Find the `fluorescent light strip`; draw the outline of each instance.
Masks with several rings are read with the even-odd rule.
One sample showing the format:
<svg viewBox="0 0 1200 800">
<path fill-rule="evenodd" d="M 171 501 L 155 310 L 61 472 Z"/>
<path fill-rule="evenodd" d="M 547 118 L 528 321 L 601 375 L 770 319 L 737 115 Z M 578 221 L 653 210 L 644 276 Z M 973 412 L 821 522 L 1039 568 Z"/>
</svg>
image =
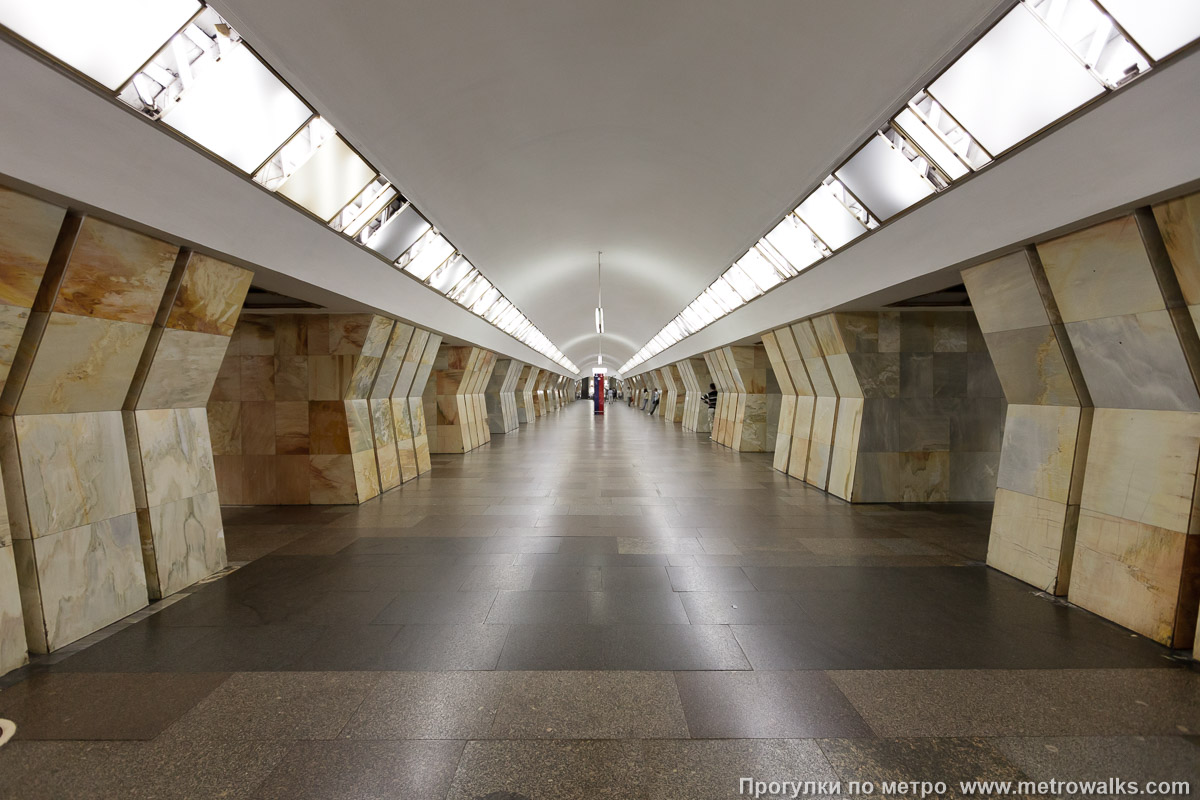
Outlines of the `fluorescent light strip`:
<svg viewBox="0 0 1200 800">
<path fill-rule="evenodd" d="M 454 282 L 439 269 L 454 250 L 384 176 L 372 167 L 242 41 L 241 37 L 214 9 L 195 0 L 59 0 L 53 3 L 22 0 L 0 0 L 0 24 L 46 54 L 108 89 L 114 98 L 169 128 L 305 210 L 420 280 L 436 278 L 434 288 L 448 294 Z M 520 334 L 541 354 L 578 374 L 579 370 L 533 325 L 512 324 L 525 317 L 483 276 L 463 299 L 469 309 L 509 335 Z"/>
<path fill-rule="evenodd" d="M 870 135 L 861 147 L 780 222 L 621 368 L 626 373 L 669 346 L 664 334 L 672 323 L 687 336 L 698 331 L 758 295 L 791 278 L 933 194 L 940 192 L 1104 94 L 1149 71 L 1153 65 L 1200 38 L 1200 4 L 1193 0 L 1020 0 L 894 116 L 890 125 Z M 780 278 L 763 268 L 764 261 Z"/>
</svg>

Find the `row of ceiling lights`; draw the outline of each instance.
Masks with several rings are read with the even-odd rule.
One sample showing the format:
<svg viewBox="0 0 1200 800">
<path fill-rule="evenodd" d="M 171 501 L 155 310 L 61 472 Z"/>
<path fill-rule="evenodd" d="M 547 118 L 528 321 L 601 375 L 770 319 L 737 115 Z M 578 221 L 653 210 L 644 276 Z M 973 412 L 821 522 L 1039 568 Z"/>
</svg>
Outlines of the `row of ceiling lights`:
<svg viewBox="0 0 1200 800">
<path fill-rule="evenodd" d="M 827 178 L 619 369 L 625 374 L 669 347 L 785 281 L 790 280 L 925 198 L 948 188 L 1090 102 L 1140 76 L 1200 36 L 1200 4 L 1194 0 L 1022 0 L 865 142 Z"/>
<path fill-rule="evenodd" d="M 215 10 L 197 0 L 65 0 L 56 3 L 0 0 L 0 23 L 19 38 L 107 90 L 115 98 L 239 170 L 266 189 L 282 197 L 576 375 L 580 370 L 400 193 L 396 186 L 363 158 L 337 131 L 287 85 Z"/>
</svg>

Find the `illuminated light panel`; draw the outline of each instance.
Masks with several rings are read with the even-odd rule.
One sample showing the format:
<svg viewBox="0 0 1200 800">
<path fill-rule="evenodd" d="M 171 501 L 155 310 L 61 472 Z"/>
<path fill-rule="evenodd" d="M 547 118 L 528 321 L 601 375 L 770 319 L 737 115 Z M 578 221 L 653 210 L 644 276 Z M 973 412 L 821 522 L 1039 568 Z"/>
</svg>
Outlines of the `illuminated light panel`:
<svg viewBox="0 0 1200 800">
<path fill-rule="evenodd" d="M 828 186 L 821 184 L 795 211 L 796 215 L 818 236 L 829 249 L 836 250 L 857 238 L 867 231 L 866 225 L 847 208 L 834 194 Z"/>
<path fill-rule="evenodd" d="M 885 220 L 934 193 L 935 186 L 920 175 L 908 159 L 883 136 L 875 135 L 834 174 L 878 219 Z"/>
<path fill-rule="evenodd" d="M 429 230 L 397 260 L 395 266 L 407 272 L 423 282 L 454 253 L 454 247 L 434 230 Z"/>
<path fill-rule="evenodd" d="M 470 262 L 460 253 L 456 253 L 434 272 L 429 278 L 427 282 L 429 286 L 444 294 L 448 293 L 461 279 L 474 270 Z"/>
<path fill-rule="evenodd" d="M 1022 3 L 1015 7 L 929 86 L 928 92 L 994 156 L 1020 143 L 1103 93 L 1105 88 L 1040 21 L 1032 10 Z"/>
<path fill-rule="evenodd" d="M 201 4 L 193 0 L 52 0 L 0 0 L 0 23 L 42 50 L 113 91 L 117 90 L 201 9 Z"/>
<path fill-rule="evenodd" d="M 334 228 L 353 238 L 386 206 L 399 197 L 398 191 L 384 178 L 380 176 L 342 210 L 330 225 Z"/>
<path fill-rule="evenodd" d="M 365 242 L 366 246 L 389 260 L 396 260 L 419 240 L 424 235 L 430 231 L 432 227 L 418 212 L 410 203 L 399 211 L 390 215 L 383 223 Z"/>
<path fill-rule="evenodd" d="M 960 178 L 969 173 L 969 167 L 959 158 L 951 147 L 936 133 L 910 108 L 905 108 L 896 117 L 893 124 L 912 140 L 952 181 Z"/>
<path fill-rule="evenodd" d="M 161 122 L 247 173 L 254 171 L 311 116 L 311 110 L 246 47 L 239 45 L 221 58 L 163 114 Z"/>
<path fill-rule="evenodd" d="M 1115 26 L 1111 17 L 1100 9 L 1093 0 L 1024 0 L 1030 9 L 1110 88 L 1115 88 L 1148 71 L 1149 63 Z"/>
<path fill-rule="evenodd" d="M 1101 4 L 1112 16 L 1153 59 L 1160 60 L 1170 55 L 1200 37 L 1200 5 L 1194 0 L 1101 0 Z"/>
<path fill-rule="evenodd" d="M 331 220 L 369 184 L 377 178 L 377 173 L 339 136 L 334 136 L 325 141 L 309 159 L 280 185 L 278 192 L 325 221 Z"/>
<path fill-rule="evenodd" d="M 787 275 L 781 275 L 777 270 L 758 250 L 751 248 L 736 264 L 754 283 L 763 293 L 781 283 Z"/>
<path fill-rule="evenodd" d="M 282 146 L 258 171 L 254 176 L 254 181 L 275 192 L 292 174 L 309 160 L 326 140 L 335 136 L 336 132 L 332 125 L 319 117 L 314 117 Z"/>
</svg>

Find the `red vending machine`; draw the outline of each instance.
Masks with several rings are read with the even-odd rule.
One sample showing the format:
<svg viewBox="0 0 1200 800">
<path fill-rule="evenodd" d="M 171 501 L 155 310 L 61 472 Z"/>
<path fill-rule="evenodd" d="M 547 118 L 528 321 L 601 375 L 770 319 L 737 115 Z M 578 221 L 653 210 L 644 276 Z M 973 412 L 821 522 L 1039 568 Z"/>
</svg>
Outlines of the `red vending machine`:
<svg viewBox="0 0 1200 800">
<path fill-rule="evenodd" d="M 599 415 L 604 415 L 605 385 L 605 375 L 598 373 L 593 375 L 594 387 L 594 414 Z"/>
</svg>

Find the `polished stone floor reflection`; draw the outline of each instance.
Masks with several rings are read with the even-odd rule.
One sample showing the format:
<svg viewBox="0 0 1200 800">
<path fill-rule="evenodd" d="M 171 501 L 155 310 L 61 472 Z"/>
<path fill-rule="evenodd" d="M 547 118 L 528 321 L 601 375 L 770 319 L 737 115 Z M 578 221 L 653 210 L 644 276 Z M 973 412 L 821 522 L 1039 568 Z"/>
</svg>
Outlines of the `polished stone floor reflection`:
<svg viewBox="0 0 1200 800">
<path fill-rule="evenodd" d="M 603 419 L 578 402 L 465 456 L 437 456 L 433 474 L 358 507 L 227 508 L 225 515 L 230 558 L 242 566 L 0 681 L 0 715 L 18 722 L 17 739 L 0 751 L 0 798 L 681 798 L 738 797 L 738 778 L 814 781 L 910 779 L 956 781 L 1117 778 L 1200 781 L 1200 675 L 1168 650 L 983 567 L 990 506 L 849 506 L 772 470 L 770 454 L 738 454 L 618 403 Z"/>
</svg>

